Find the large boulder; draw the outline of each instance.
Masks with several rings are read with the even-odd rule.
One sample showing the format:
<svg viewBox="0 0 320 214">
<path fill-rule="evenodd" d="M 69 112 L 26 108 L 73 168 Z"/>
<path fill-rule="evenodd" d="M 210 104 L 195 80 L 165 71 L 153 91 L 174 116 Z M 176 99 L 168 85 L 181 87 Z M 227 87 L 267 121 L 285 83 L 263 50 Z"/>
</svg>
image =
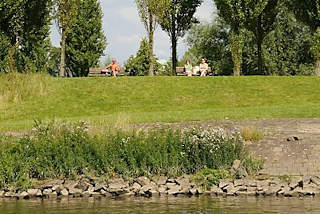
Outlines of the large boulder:
<svg viewBox="0 0 320 214">
<path fill-rule="evenodd" d="M 145 186 L 149 184 L 151 182 L 150 179 L 144 176 L 137 178 L 136 182 L 140 184 L 141 186 Z"/>
<path fill-rule="evenodd" d="M 75 188 L 78 184 L 78 182 L 77 181 L 65 180 L 63 184 L 64 188 L 68 189 L 68 190 L 72 188 Z"/>
<path fill-rule="evenodd" d="M 25 199 L 29 198 L 29 194 L 25 191 L 21 192 L 19 195 L 18 193 L 18 198 L 21 199 Z"/>
<path fill-rule="evenodd" d="M 69 191 L 65 188 L 60 191 L 60 195 L 65 197 L 69 195 Z"/>
<path fill-rule="evenodd" d="M 157 185 L 153 182 L 148 183 L 150 184 L 145 185 L 140 188 L 139 194 L 145 196 L 150 196 L 148 197 L 153 196 L 159 194 L 157 189 Z"/>
<path fill-rule="evenodd" d="M 156 181 L 157 185 L 165 185 L 166 183 L 168 178 L 164 176 L 160 176 Z"/>
<path fill-rule="evenodd" d="M 218 186 L 214 185 L 213 185 L 210 190 L 211 194 L 218 196 L 222 196 L 223 194 L 222 188 L 221 190 Z"/>
<path fill-rule="evenodd" d="M 108 185 L 107 192 L 117 195 L 120 195 L 128 192 L 127 188 L 129 187 L 128 183 L 127 183 L 121 178 L 115 178 L 117 179 L 113 179 L 108 182 Z"/>
<path fill-rule="evenodd" d="M 31 197 L 41 197 L 42 195 L 42 193 L 40 189 L 28 189 L 27 192 L 30 198 Z"/>
<path fill-rule="evenodd" d="M 290 179 L 289 186 L 291 190 L 292 190 L 298 187 L 303 187 L 303 179 L 300 177 L 294 177 Z"/>
</svg>

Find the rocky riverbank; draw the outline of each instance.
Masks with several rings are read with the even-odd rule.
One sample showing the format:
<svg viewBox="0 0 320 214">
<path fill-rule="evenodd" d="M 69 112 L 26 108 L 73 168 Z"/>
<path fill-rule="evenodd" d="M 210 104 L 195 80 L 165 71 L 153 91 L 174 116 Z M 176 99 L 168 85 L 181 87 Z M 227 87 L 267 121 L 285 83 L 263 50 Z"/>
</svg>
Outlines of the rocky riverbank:
<svg viewBox="0 0 320 214">
<path fill-rule="evenodd" d="M 130 182 L 125 181 L 121 178 L 116 178 L 112 179 L 108 182 L 97 182 L 93 179 L 88 179 L 84 178 L 78 181 L 62 180 L 48 181 L 40 185 L 36 188 L 23 191 L 7 189 L 0 191 L 0 198 L 30 199 L 33 198 L 47 198 L 54 199 L 66 197 L 93 197 L 97 198 L 104 197 L 114 198 L 119 197 L 127 197 L 131 196 L 138 197 L 180 196 L 193 196 L 206 195 L 223 197 L 232 196 L 230 197 L 241 196 L 256 196 L 293 197 L 316 196 L 320 196 L 320 178 L 316 176 L 310 177 L 295 177 L 283 179 L 277 178 L 266 178 L 264 175 L 257 178 L 246 178 L 235 180 L 221 180 L 219 184 L 212 186 L 210 190 L 205 191 L 194 183 L 189 176 L 183 176 L 175 179 L 162 176 L 151 180 L 146 177 L 140 177 Z"/>
</svg>

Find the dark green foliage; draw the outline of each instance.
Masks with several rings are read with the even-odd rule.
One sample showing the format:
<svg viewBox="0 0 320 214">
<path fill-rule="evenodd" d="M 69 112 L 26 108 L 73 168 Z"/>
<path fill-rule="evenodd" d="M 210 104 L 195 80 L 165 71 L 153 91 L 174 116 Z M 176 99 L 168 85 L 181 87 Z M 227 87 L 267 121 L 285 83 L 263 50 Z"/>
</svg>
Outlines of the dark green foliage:
<svg viewBox="0 0 320 214">
<path fill-rule="evenodd" d="M 125 71 L 131 76 L 144 76 L 148 75 L 149 72 L 150 62 L 149 58 L 150 54 L 148 40 L 146 39 L 142 39 L 140 45 L 140 47 L 136 54 L 136 56 L 130 56 L 130 58 L 124 63 Z M 159 71 L 160 65 L 160 64 L 156 62 L 158 58 L 154 57 L 153 56 L 154 64 L 154 70 L 155 72 Z"/>
<path fill-rule="evenodd" d="M 21 38 L 21 48 L 18 53 L 17 60 L 17 65 L 18 71 L 23 72 L 27 71 L 40 72 L 46 72 L 47 68 L 48 54 L 50 46 L 49 36 L 50 24 L 50 20 L 51 0 L 28 0 L 24 7 L 24 16 L 23 14 L 24 21 L 23 30 L 20 36 Z"/>
<path fill-rule="evenodd" d="M 47 65 L 48 73 L 53 76 L 58 76 L 59 74 L 60 69 L 59 66 L 61 56 L 60 49 L 61 48 L 55 47 L 51 47 L 50 52 L 49 50 L 49 55 Z"/>
<path fill-rule="evenodd" d="M 202 187 L 203 190 L 210 190 L 210 187 L 214 185 L 218 185 L 221 179 L 233 178 L 232 177 L 232 176 L 228 171 L 224 170 L 216 170 L 208 169 L 204 169 L 200 171 L 193 177 L 193 179 L 198 186 Z"/>
<path fill-rule="evenodd" d="M 9 42 L 8 37 L 4 36 L 6 35 L 2 33 L 0 35 L 0 72 L 9 72 L 9 63 L 8 54 L 10 47 L 10 40 Z"/>
<path fill-rule="evenodd" d="M 276 25 L 275 30 L 268 35 L 265 40 L 263 45 L 265 62 L 266 70 L 266 74 L 271 75 L 314 75 L 314 63 L 315 59 L 311 51 L 312 43 L 312 33 L 309 27 L 297 21 L 292 13 L 288 9 L 285 5 L 282 5 L 275 25 Z"/>
<path fill-rule="evenodd" d="M 254 22 L 266 7 L 268 3 L 268 0 L 261 1 L 261 0 L 257 1 L 247 0 L 214 0 L 217 7 L 219 16 L 230 26 L 230 32 L 229 36 L 230 40 L 229 45 L 232 55 L 233 63 L 234 64 L 233 68 L 233 72 L 235 76 L 239 76 L 241 74 L 241 70 L 243 59 L 242 59 L 244 43 L 245 39 L 243 33 L 246 26 L 250 26 L 252 22 Z"/>
<path fill-rule="evenodd" d="M 6 69 L 7 73 L 10 70 L 16 70 L 20 72 L 35 71 L 42 71 L 46 70 L 46 65 L 48 53 L 49 42 L 48 38 L 49 32 L 50 17 L 49 14 L 51 9 L 52 1 L 48 0 L 32 0 L 24 1 L 20 0 L 16 1 L 9 0 L 5 0 L 0 2 L 0 30 L 2 35 L 5 35 L 6 39 L 10 44 L 10 48 L 4 53 L 8 55 L 7 59 L 0 59 L 5 64 L 9 64 L 9 69 Z M 4 45 L 1 41 L 0 45 Z M 4 38 L 1 35 L 1 40 Z"/>
<path fill-rule="evenodd" d="M 23 18 L 25 1 L 21 0 L 4 0 L 0 2 L 0 25 L 1 33 L 3 33 L 8 37 L 11 44 L 12 45 L 16 44 L 16 40 L 23 28 L 22 23 L 23 25 Z"/>
<path fill-rule="evenodd" d="M 318 0 L 290 0 L 292 1 L 287 1 L 287 4 L 291 6 L 292 10 L 298 19 L 300 20 L 309 26 L 315 31 L 319 26 L 320 28 L 320 1 Z"/>
<path fill-rule="evenodd" d="M 262 44 L 262 48 L 264 61 L 264 75 L 314 75 L 313 63 L 315 59 L 310 50 L 312 43 L 312 33 L 308 27 L 297 21 L 285 5 L 281 4 L 279 8 L 279 13 L 274 24 L 274 30 L 266 36 Z M 218 19 L 212 23 L 208 24 L 197 25 L 191 28 L 187 40 L 190 48 L 186 55 L 199 60 L 202 56 L 208 58 L 209 64 L 218 75 L 228 75 L 232 74 L 232 61 L 231 52 L 229 46 L 229 36 L 230 28 L 222 21 Z M 245 37 L 242 58 L 243 58 L 242 69 L 242 75 L 248 75 L 259 74 L 258 69 L 258 61 L 257 57 L 258 53 L 256 38 L 252 32 L 247 31 L 242 31 Z"/>
<path fill-rule="evenodd" d="M 267 0 L 267 4 L 263 10 L 258 16 L 253 18 L 246 26 L 246 28 L 254 34 L 257 46 L 258 66 L 258 72 L 254 74 L 257 74 L 262 75 L 264 71 L 263 64 L 264 64 L 263 55 L 262 45 L 265 38 L 274 28 L 275 26 L 275 21 L 276 21 L 279 10 L 278 4 L 279 0 Z"/>
<path fill-rule="evenodd" d="M 102 13 L 99 1 L 95 0 L 88 0 L 84 1 L 79 1 L 81 2 L 75 6 L 77 11 L 76 15 L 72 20 L 69 31 L 67 32 L 66 47 L 66 59 L 67 67 L 70 69 L 74 76 L 87 76 L 89 71 L 89 67 L 93 67 L 97 66 L 106 46 L 106 39 L 103 32 L 102 25 Z"/>
<path fill-rule="evenodd" d="M 313 45 L 311 49 L 313 54 L 315 58 L 315 72 L 319 77 L 320 75 L 320 1 L 318 0 L 308 0 L 302 1 L 298 0 L 294 0 L 292 1 L 288 1 L 288 3 L 291 7 L 293 12 L 299 20 L 303 22 L 310 27 L 314 35 L 312 39 L 313 41 Z"/>
<path fill-rule="evenodd" d="M 128 134 L 121 132 L 99 136 L 91 136 L 87 131 L 87 125 L 83 122 L 72 124 L 63 124 L 57 125 L 53 123 L 46 125 L 36 123 L 34 134 L 19 139 L 15 137 L 10 138 L 0 137 L 0 187 L 11 185 L 18 187 L 29 187 L 32 179 L 69 178 L 75 178 L 80 175 L 110 176 L 116 174 L 129 178 L 145 175 L 147 176 L 156 175 L 178 176 L 185 173 L 190 174 L 196 173 L 204 169 L 229 169 L 235 159 L 245 160 L 247 156 L 242 143 L 238 135 L 227 135 L 221 130 L 194 130 L 185 132 L 166 130 L 161 130 Z"/>
</svg>

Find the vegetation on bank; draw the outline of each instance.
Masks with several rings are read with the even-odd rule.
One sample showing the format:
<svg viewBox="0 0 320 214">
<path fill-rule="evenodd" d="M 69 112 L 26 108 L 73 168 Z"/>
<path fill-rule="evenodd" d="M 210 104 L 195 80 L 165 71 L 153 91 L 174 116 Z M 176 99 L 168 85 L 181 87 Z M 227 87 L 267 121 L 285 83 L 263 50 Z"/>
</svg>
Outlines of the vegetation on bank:
<svg viewBox="0 0 320 214">
<path fill-rule="evenodd" d="M 320 94 L 316 92 L 320 90 L 320 79 L 316 77 L 210 77 L 203 78 L 167 77 L 130 77 L 114 79 L 110 78 L 82 78 L 66 79 L 54 78 L 44 75 L 27 75 L 11 74 L 9 75 L 0 75 L 0 131 L 11 131 L 32 129 L 34 119 L 49 120 L 53 119 L 62 120 L 85 120 L 97 127 L 107 127 L 118 122 L 135 123 L 166 122 L 174 122 L 204 120 L 242 119 L 253 118 L 311 118 L 320 116 Z"/>
<path fill-rule="evenodd" d="M 0 137 L 0 188 L 10 187 L 26 188 L 31 186 L 34 179 L 39 180 L 61 178 L 75 179 L 80 175 L 109 178 L 116 175 L 120 175 L 128 179 L 143 176 L 165 175 L 173 177 L 185 174 L 194 174 L 206 169 L 215 170 L 229 170 L 235 160 L 241 160 L 244 168 L 249 172 L 256 171 L 254 164 L 255 160 L 250 157 L 244 148 L 241 136 L 236 133 L 227 133 L 221 129 L 200 130 L 196 129 L 178 131 L 166 130 L 157 130 L 145 132 L 109 132 L 105 134 L 93 135 L 88 134 L 88 128 L 86 122 L 68 123 L 54 123 L 44 124 L 37 122 L 32 133 L 23 137 Z M 216 179 L 221 178 L 221 173 Z"/>
</svg>

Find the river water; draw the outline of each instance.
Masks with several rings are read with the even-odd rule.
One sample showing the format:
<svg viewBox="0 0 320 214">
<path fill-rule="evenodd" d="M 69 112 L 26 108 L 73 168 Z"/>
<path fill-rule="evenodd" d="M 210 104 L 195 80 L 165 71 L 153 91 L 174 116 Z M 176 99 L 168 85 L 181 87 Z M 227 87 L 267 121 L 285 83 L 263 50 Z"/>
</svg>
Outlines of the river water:
<svg viewBox="0 0 320 214">
<path fill-rule="evenodd" d="M 270 213 L 280 213 L 301 214 L 305 213 L 320 214 L 320 198 L 253 198 L 221 198 L 201 197 L 187 198 L 179 197 L 173 198 L 153 198 L 149 199 L 145 198 L 117 199 L 119 200 L 101 199 L 71 199 L 49 200 L 31 200 L 27 201 L 19 200 L 0 200 L 0 213 L 3 214 L 87 214 L 95 213 L 100 214 L 121 214 L 125 213 L 136 214 L 159 214 L 163 213 L 168 214 L 207 214 L 211 213 L 220 214 L 247 214 Z"/>
</svg>

